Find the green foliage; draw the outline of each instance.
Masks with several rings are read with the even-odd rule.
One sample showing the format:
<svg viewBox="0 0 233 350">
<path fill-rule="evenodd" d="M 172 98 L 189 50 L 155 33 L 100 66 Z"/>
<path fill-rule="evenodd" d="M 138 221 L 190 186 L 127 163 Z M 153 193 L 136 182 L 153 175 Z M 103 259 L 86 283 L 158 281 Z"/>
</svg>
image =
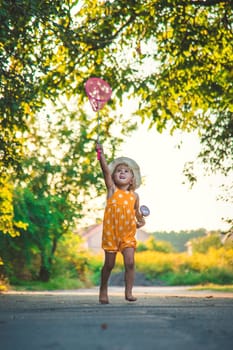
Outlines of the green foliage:
<svg viewBox="0 0 233 350">
<path fill-rule="evenodd" d="M 161 280 L 168 285 L 192 285 L 205 284 L 212 283 L 221 285 L 228 284 L 232 284 L 233 280 L 233 276 L 232 272 L 227 269 L 212 268 L 212 269 L 206 271 L 200 272 L 191 271 L 181 272 L 174 272 L 176 273 L 171 272 L 166 274 L 166 272 L 162 277 L 161 275 Z"/>
<path fill-rule="evenodd" d="M 218 249 L 214 248 L 210 248 L 207 253 L 196 253 L 190 256 L 185 253 L 166 253 L 151 251 L 137 252 L 135 258 L 137 271 L 143 273 L 152 285 L 164 284 L 167 285 L 190 285 L 215 283 L 223 285 L 228 284 L 233 284 L 233 252 L 232 248 L 226 249 L 222 247 Z M 99 285 L 101 269 L 103 262 L 103 255 L 93 255 L 82 249 L 80 238 L 76 235 L 70 233 L 59 242 L 52 271 L 51 281 L 43 284 L 29 280 L 25 282 L 21 280 L 14 279 L 14 286 L 18 289 L 36 290 L 51 289 L 63 289 L 89 287 L 95 285 Z M 123 272 L 123 261 L 121 255 L 118 253 L 114 272 Z"/>
<path fill-rule="evenodd" d="M 207 290 L 223 292 L 228 292 L 232 293 L 233 291 L 233 285 L 220 285 L 211 283 L 209 284 L 201 285 L 193 287 L 192 288 L 191 290 L 199 291 L 200 290 Z"/>
<path fill-rule="evenodd" d="M 14 199 L 14 212 L 16 220 L 22 221 L 27 224 L 27 228 L 20 231 L 21 235 L 15 238 L 0 236 L 1 243 L 0 250 L 0 254 L 5 265 L 5 269 L 9 278 L 24 278 L 24 267 L 30 275 L 26 278 L 34 278 L 38 277 L 42 280 L 48 280 L 50 276 L 53 256 L 56 249 L 57 242 L 67 229 L 66 220 L 70 220 L 70 209 L 67 202 L 61 197 L 54 195 L 49 195 L 38 191 L 38 194 L 33 193 L 29 188 L 19 188 L 15 190 Z M 46 181 L 43 185 L 46 187 Z"/>
<path fill-rule="evenodd" d="M 0 19 L 2 28 L 0 40 L 1 76 L 1 97 L 0 102 L 1 112 L 1 164 L 7 168 L 17 163 L 22 155 L 20 145 L 24 142 L 19 136 L 18 131 L 24 131 L 30 128 L 35 113 L 42 107 L 46 100 L 55 100 L 58 95 L 64 94 L 68 99 L 73 95 L 79 96 L 79 105 L 82 105 L 84 94 L 83 84 L 89 76 L 101 76 L 111 83 L 114 93 L 114 99 L 111 103 L 113 109 L 117 100 L 121 101 L 126 92 L 140 100 L 137 113 L 144 121 L 146 117 L 160 132 L 165 128 L 187 130 L 195 129 L 204 130 L 214 123 L 211 117 L 226 113 L 231 116 L 233 111 L 232 88 L 232 55 L 233 51 L 232 22 L 232 2 L 222 0 L 206 3 L 206 1 L 185 1 L 178 0 L 161 2 L 153 0 L 133 2 L 115 1 L 101 4 L 97 1 L 84 1 L 80 4 L 75 1 L 56 1 L 42 2 L 38 0 L 32 2 L 25 0 L 18 2 L 6 0 L 1 3 Z M 223 137 L 220 142 L 227 149 Z"/>
<path fill-rule="evenodd" d="M 178 252 L 182 252 L 187 250 L 186 243 L 193 238 L 202 237 L 206 235 L 206 230 L 204 229 L 200 229 L 198 230 L 183 231 L 177 232 L 173 231 L 167 232 L 154 232 L 153 234 L 155 238 L 155 240 L 161 240 L 170 243 L 174 249 Z"/>
<path fill-rule="evenodd" d="M 57 51 L 57 45 L 62 41 L 58 39 L 62 31 L 59 22 L 63 21 L 63 29 L 65 29 L 65 23 L 69 17 L 69 9 L 66 2 L 56 1 L 40 2 L 42 1 L 29 1 L 25 0 L 18 2 L 10 0 L 1 1 L 0 18 L 1 25 L 0 50 L 1 69 L 0 104 L 1 117 L 0 122 L 0 133 L 1 171 L 12 168 L 19 170 L 22 153 L 22 144 L 24 140 L 19 136 L 18 131 L 24 132 L 31 125 L 33 114 L 42 107 L 44 97 L 48 97 L 48 91 L 51 91 L 50 95 L 51 99 L 55 92 L 59 91 L 58 85 L 54 78 L 49 82 L 44 83 L 44 78 L 49 72 L 53 65 L 52 59 Z M 56 75 L 56 70 L 54 66 L 54 75 Z M 54 88 L 52 92 L 52 85 Z"/>
<path fill-rule="evenodd" d="M 169 253 L 172 252 L 173 249 L 171 244 L 168 242 L 162 241 L 158 241 L 153 237 L 152 236 L 147 240 L 146 244 L 148 248 L 148 250 L 161 252 L 165 253 Z"/>
<path fill-rule="evenodd" d="M 9 287 L 9 284 L 7 278 L 2 274 L 0 274 L 0 292 L 5 291 L 7 291 Z M 1 259 L 0 261 L 0 266 L 1 264 Z M 0 267 L 0 271 L 1 273 L 1 269 Z"/>
<path fill-rule="evenodd" d="M 218 248 L 222 247 L 220 236 L 218 233 L 209 233 L 207 236 L 194 239 L 191 240 L 192 248 L 193 252 L 202 253 L 207 253 L 210 248 L 214 248 L 218 249 Z"/>
<path fill-rule="evenodd" d="M 137 244 L 137 252 L 142 252 L 148 250 L 148 249 L 145 243 L 139 241 Z"/>
<path fill-rule="evenodd" d="M 197 180 L 195 165 L 195 161 L 196 163 L 200 159 L 202 163 L 207 174 L 215 173 L 220 172 L 226 176 L 231 176 L 233 167 L 233 116 L 232 112 L 226 111 L 221 111 L 216 115 L 212 116 L 213 122 L 208 125 L 202 132 L 200 138 L 201 145 L 202 147 L 197 159 L 190 161 L 185 164 L 184 173 L 190 184 L 193 186 Z M 227 186 L 225 196 L 221 198 L 225 201 L 233 201 L 232 191 L 231 184 Z M 229 222 L 232 227 L 232 217 Z"/>
<path fill-rule="evenodd" d="M 201 141 L 203 148 L 199 155 L 199 156 L 210 172 L 215 172 L 221 170 L 225 175 L 229 174 L 232 170 L 233 158 L 233 113 L 228 111 L 223 111 L 218 114 L 215 119 L 213 123 L 208 126 L 205 131 L 201 137 Z"/>
<path fill-rule="evenodd" d="M 96 166 L 96 154 L 94 150 L 93 131 L 87 125 L 93 123 L 82 110 L 78 113 L 83 124 L 76 127 L 76 117 L 73 111 L 66 110 L 66 113 L 54 114 L 38 121 L 27 133 L 27 144 L 25 144 L 25 159 L 21 164 L 24 172 L 15 182 L 14 205 L 14 214 L 16 219 L 23 222 L 28 226 L 24 233 L 20 229 L 21 235 L 14 243 L 5 242 L 4 262 L 10 279 L 14 276 L 24 278 L 23 266 L 32 263 L 32 267 L 28 267 L 33 279 L 37 277 L 43 280 L 48 280 L 51 275 L 52 264 L 58 241 L 73 225 L 75 220 L 79 219 L 85 211 L 84 204 L 87 198 L 95 197 L 98 191 L 103 191 L 104 185 L 99 180 L 100 167 Z M 15 260 L 11 261 L 11 255 L 16 256 L 20 262 L 21 271 L 16 267 Z M 33 264 L 36 255 L 40 255 L 40 263 Z M 113 142 L 113 153 L 117 141 Z"/>
<path fill-rule="evenodd" d="M 22 229 L 26 229 L 27 225 L 27 224 L 21 221 L 16 221 L 14 216 L 13 201 L 13 185 L 10 181 L 10 177 L 4 176 L 0 178 L 0 185 L 1 189 L 0 194 L 0 234 L 7 234 L 11 236 L 12 237 L 18 236 L 19 234 L 19 229 L 24 230 Z"/>
<path fill-rule="evenodd" d="M 87 251 L 83 249 L 83 243 L 80 237 L 76 234 L 68 233 L 60 240 L 56 251 L 55 258 L 53 266 L 52 273 L 53 278 L 57 278 L 62 275 L 63 276 L 68 276 L 73 279 L 75 278 L 81 282 L 86 287 L 94 284 L 98 284 L 99 281 L 100 271 L 102 267 L 102 256 L 98 256 L 94 255 Z"/>
<path fill-rule="evenodd" d="M 135 129 L 136 124 L 113 114 L 125 95 L 138 101 L 136 113 L 142 121 L 146 119 L 161 132 L 168 127 L 172 133 L 175 129 L 189 131 L 195 129 L 200 133 L 203 147 L 200 157 L 212 171 L 217 169 L 228 175 L 232 168 L 232 127 L 233 97 L 232 74 L 233 40 L 232 28 L 233 4 L 228 1 L 159 1 L 155 0 L 141 1 L 112 1 L 101 4 L 97 1 L 54 1 L 2 0 L 0 11 L 1 34 L 0 39 L 0 177 L 7 173 L 10 177 L 10 183 L 15 182 L 20 193 L 31 193 L 32 197 L 25 207 L 26 219 L 15 198 L 15 218 L 12 209 L 12 190 L 4 185 L 1 200 L 4 210 L 4 223 L 0 230 L 14 235 L 21 231 L 21 245 L 13 247 L 17 251 L 26 246 L 28 256 L 39 249 L 41 256 L 41 278 L 48 279 L 56 245 L 60 238 L 83 213 L 83 202 L 103 192 L 103 184 L 98 179 L 99 172 L 96 168 L 94 145 L 97 128 L 97 112 L 91 121 L 85 112 L 84 83 L 90 76 L 100 76 L 109 82 L 114 92 L 113 96 L 101 118 L 101 140 L 106 141 L 108 158 L 112 157 L 122 137 L 116 140 L 112 135 L 116 120 L 121 126 L 121 136 Z M 57 109 L 47 108 L 42 114 L 42 106 L 51 107 L 53 102 Z M 33 239 L 29 244 L 25 231 Z M 22 230 L 24 223 L 28 223 L 27 231 Z M 34 214 L 30 218 L 29 202 Z M 76 109 L 71 110 L 70 105 L 76 105 Z M 33 201 L 38 201 L 38 214 L 36 205 Z M 64 102 L 59 104 L 58 96 Z M 41 123 L 36 122 L 43 115 Z M 21 198 L 18 203 L 25 204 Z M 50 210 L 51 219 L 47 216 Z"/>
<path fill-rule="evenodd" d="M 14 286 L 17 290 L 43 290 L 66 289 L 73 289 L 92 286 L 98 284 L 103 261 L 103 257 L 93 255 L 82 248 L 83 242 L 79 236 L 68 231 L 57 243 L 57 248 L 54 254 L 52 263 L 49 269 L 50 276 L 49 281 L 38 281 L 38 275 L 40 268 L 40 258 L 38 248 L 33 243 L 32 239 L 28 237 L 28 246 L 25 245 L 27 241 L 19 237 L 12 239 L 4 240 L 0 240 L 2 251 L 5 251 L 4 258 L 4 273 L 9 276 L 9 283 Z M 7 283 L 4 287 L 7 288 Z M 2 288 L 4 286 L 2 282 Z"/>
<path fill-rule="evenodd" d="M 56 251 L 54 259 L 53 269 L 52 270 L 53 276 L 57 277 L 61 275 L 65 275 L 68 273 L 70 277 L 79 279 L 80 280 L 85 280 L 88 266 L 88 253 L 86 252 L 84 253 L 81 246 L 81 240 L 79 236 L 69 232 L 65 235 L 62 238 L 59 242 Z"/>
<path fill-rule="evenodd" d="M 76 289 L 85 287 L 85 286 L 81 281 L 76 278 L 70 278 L 68 274 L 66 274 L 66 275 L 53 278 L 51 278 L 49 282 L 32 281 L 16 280 L 14 284 L 14 290 L 21 291 L 39 291 L 58 290 L 63 290 Z"/>
<path fill-rule="evenodd" d="M 165 253 L 169 253 L 173 251 L 173 249 L 172 245 L 168 242 L 164 241 L 159 241 L 157 240 L 152 236 L 151 235 L 145 243 L 139 242 L 138 246 L 137 247 L 137 252 L 140 252 L 148 250 L 151 251 L 156 251 Z"/>
<path fill-rule="evenodd" d="M 144 273 L 148 280 L 150 280 L 152 284 L 163 283 L 170 285 L 190 285 L 210 283 L 225 284 L 232 284 L 233 280 L 233 252 L 232 248 L 228 249 L 222 248 L 217 249 L 212 247 L 206 253 L 196 253 L 189 257 L 186 253 L 165 253 L 149 251 L 139 252 L 136 255 L 136 259 L 137 271 Z"/>
</svg>

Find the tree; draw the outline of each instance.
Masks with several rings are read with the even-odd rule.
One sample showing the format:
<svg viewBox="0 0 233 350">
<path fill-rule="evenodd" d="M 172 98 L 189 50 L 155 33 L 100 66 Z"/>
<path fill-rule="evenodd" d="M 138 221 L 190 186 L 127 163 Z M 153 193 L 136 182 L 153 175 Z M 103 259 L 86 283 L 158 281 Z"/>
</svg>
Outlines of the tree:
<svg viewBox="0 0 233 350">
<path fill-rule="evenodd" d="M 81 110 L 86 100 L 83 87 L 86 80 L 91 76 L 100 76 L 110 83 L 115 94 L 109 105 L 112 111 L 120 104 L 124 96 L 137 98 L 138 106 L 136 113 L 142 120 L 149 119 L 151 127 L 155 127 L 161 132 L 168 127 L 172 133 L 176 128 L 187 131 L 197 130 L 205 140 L 210 130 L 220 130 L 217 126 L 222 119 L 230 121 L 221 124 L 221 131 L 215 139 L 214 149 L 222 149 L 228 158 L 228 141 L 232 133 L 226 133 L 231 124 L 233 109 L 233 86 L 232 82 L 233 52 L 233 3 L 226 0 L 170 0 L 124 1 L 120 0 L 101 2 L 97 0 L 85 0 L 80 4 L 77 0 L 54 1 L 2 0 L 0 11 L 1 34 L 0 45 L 0 172 L 11 176 L 20 170 L 24 157 L 27 132 L 33 128 L 37 115 L 49 100 L 56 104 L 58 96 L 65 96 L 68 102 L 72 96 L 77 96 L 77 104 Z M 89 160 L 89 153 L 85 152 L 79 160 L 83 166 L 79 178 L 83 186 L 89 186 L 85 176 L 91 167 Z M 96 124 L 94 119 L 87 136 L 86 129 L 87 120 L 80 113 L 78 121 L 82 135 L 90 142 Z M 105 117 L 103 125 L 103 141 L 107 138 L 110 143 L 112 121 Z M 73 169 L 68 157 L 62 174 L 71 174 Z M 65 139 L 65 132 L 70 133 L 68 129 L 58 136 Z M 218 157 L 217 167 L 224 165 Z M 84 146 L 79 144 L 78 152 Z M 71 187 L 68 183 L 66 190 Z"/>
<path fill-rule="evenodd" d="M 1 121 L 2 139 L 1 145 L 2 162 L 7 168 L 19 158 L 21 141 L 17 137 L 17 130 L 26 128 L 33 115 L 43 104 L 44 99 L 53 100 L 63 92 L 68 96 L 79 94 L 81 103 L 84 96 L 83 83 L 91 75 L 101 76 L 111 83 L 115 94 L 115 101 L 120 100 L 126 92 L 140 99 L 138 113 L 143 119 L 148 118 L 161 132 L 164 128 L 188 130 L 201 128 L 205 130 L 212 123 L 211 116 L 233 112 L 232 75 L 232 53 L 233 49 L 232 16 L 233 5 L 230 1 L 216 0 L 173 0 L 160 1 L 154 0 L 125 2 L 119 0 L 103 2 L 86 0 L 80 4 L 76 1 L 23 1 L 19 2 L 11 1 L 2 1 L 1 14 L 2 35 L 1 42 L 1 109 L 3 117 Z M 145 69 L 150 64 L 150 70 Z"/>
<path fill-rule="evenodd" d="M 17 132 L 26 130 L 34 112 L 38 110 L 42 105 L 41 98 L 41 81 L 40 77 L 48 68 L 49 57 L 54 46 L 49 37 L 49 32 L 48 19 L 54 18 L 55 14 L 63 16 L 65 12 L 58 8 L 58 1 L 54 1 L 54 6 L 50 7 L 52 1 L 13 1 L 1 1 L 0 15 L 1 33 L 0 57 L 1 61 L 0 72 L 1 76 L 0 105 L 1 117 L 0 130 L 1 138 L 0 143 L 1 161 L 0 168 L 3 173 L 10 169 L 19 170 L 22 153 L 21 147 L 23 140 L 17 134 Z"/>
<path fill-rule="evenodd" d="M 20 235 L 14 238 L 7 236 L 0 236 L 1 245 L 0 246 L 0 253 L 2 257 L 8 277 L 13 278 L 20 278 L 26 269 L 33 274 L 33 278 L 37 278 L 42 281 L 48 281 L 50 277 L 53 260 L 58 241 L 68 230 L 70 226 L 70 221 L 74 218 L 70 206 L 66 199 L 55 195 L 46 195 L 42 190 L 46 185 L 46 173 L 42 179 L 45 181 L 44 186 L 40 181 L 41 189 L 40 193 L 35 194 L 28 188 L 16 188 L 14 195 L 14 212 L 16 218 L 26 223 L 26 229 L 20 231 Z M 37 260 L 38 271 L 35 266 L 34 260 Z"/>
<path fill-rule="evenodd" d="M 229 174 L 232 169 L 233 159 L 233 113 L 227 111 L 225 112 L 220 112 L 216 117 L 215 121 L 207 127 L 201 138 L 201 142 L 203 145 L 203 149 L 199 156 L 202 160 L 204 164 L 206 164 L 210 172 L 215 172 L 220 170 L 225 175 Z"/>
<path fill-rule="evenodd" d="M 69 219 L 72 215 L 69 205 L 64 198 L 55 195 L 53 196 L 46 196 L 43 194 L 36 195 L 27 189 L 16 192 L 15 209 L 16 217 L 21 217 L 21 219 L 27 222 L 28 226 L 27 230 L 21 232 L 21 236 L 17 239 L 21 241 L 22 246 L 21 251 L 28 255 L 30 260 L 29 252 L 33 250 L 39 254 L 40 258 L 38 277 L 41 281 L 48 281 L 50 277 L 52 264 L 58 241 L 63 234 L 68 231 L 69 225 Z"/>
<path fill-rule="evenodd" d="M 6 239 L 19 236 L 21 230 L 22 232 L 27 229 L 27 224 L 24 222 L 16 219 L 14 215 L 13 187 L 13 183 L 11 181 L 10 177 L 5 175 L 5 176 L 0 177 L 0 189 L 1 187 L 0 196 L 0 238 Z M 0 249 L 0 285 L 1 283 L 2 272 L 3 259 L 2 261 L 3 255 L 2 256 L 3 251 L 0 243 L 1 248 Z"/>
<path fill-rule="evenodd" d="M 77 112 L 79 116 L 79 125 L 76 125 L 77 114 L 71 109 L 61 105 L 57 106 L 59 112 L 49 109 L 50 114 L 42 115 L 25 135 L 27 142 L 25 146 L 25 158 L 21 165 L 24 172 L 16 181 L 16 185 L 14 193 L 14 213 L 15 219 L 24 222 L 27 227 L 17 239 L 1 238 L 0 250 L 8 275 L 19 275 L 19 266 L 30 266 L 35 257 L 39 256 L 38 272 L 33 265 L 33 277 L 45 282 L 50 279 L 52 267 L 57 246 L 62 237 L 72 230 L 75 222 L 85 214 L 85 199 L 96 197 L 97 193 L 103 191 L 103 183 L 99 181 L 100 167 L 95 166 L 97 162 L 93 142 L 93 136 L 96 132 L 92 130 L 92 120 L 82 111 Z M 103 119 L 103 130 L 106 124 L 111 123 L 111 118 Z M 11 255 L 17 256 L 17 260 L 12 261 Z M 115 148 L 116 140 L 110 147 Z M 122 130 L 126 128 L 123 123 Z"/>
</svg>

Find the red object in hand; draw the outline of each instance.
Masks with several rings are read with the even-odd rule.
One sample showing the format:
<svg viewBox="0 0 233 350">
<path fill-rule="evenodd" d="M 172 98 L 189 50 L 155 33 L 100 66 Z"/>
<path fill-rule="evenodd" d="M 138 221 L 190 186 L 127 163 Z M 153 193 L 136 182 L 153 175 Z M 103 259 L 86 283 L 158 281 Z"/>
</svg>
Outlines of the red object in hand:
<svg viewBox="0 0 233 350">
<path fill-rule="evenodd" d="M 89 100 L 93 110 L 97 112 L 102 109 L 107 101 L 111 98 L 112 90 L 110 86 L 107 82 L 100 78 L 95 77 L 91 77 L 86 81 L 85 85 L 85 89 Z M 97 159 L 100 160 L 101 154 L 101 149 L 97 148 Z M 99 141 L 99 129 L 100 123 L 99 112 L 98 114 L 98 136 L 97 140 Z"/>
<path fill-rule="evenodd" d="M 110 86 L 107 82 L 100 78 L 95 77 L 91 77 L 86 81 L 85 85 L 85 89 L 90 102 L 92 107 L 95 112 L 100 110 L 110 98 L 111 96 L 112 90 Z"/>
</svg>

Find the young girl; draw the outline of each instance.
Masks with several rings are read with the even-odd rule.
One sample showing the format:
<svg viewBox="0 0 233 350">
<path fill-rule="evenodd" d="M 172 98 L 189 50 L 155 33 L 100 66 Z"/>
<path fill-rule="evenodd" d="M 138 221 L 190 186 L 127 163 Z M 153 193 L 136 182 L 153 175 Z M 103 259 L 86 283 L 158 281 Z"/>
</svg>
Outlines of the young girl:
<svg viewBox="0 0 233 350">
<path fill-rule="evenodd" d="M 125 299 L 128 301 L 136 301 L 136 298 L 132 295 L 132 291 L 134 279 L 134 256 L 136 245 L 136 238 L 135 240 L 136 229 L 145 225 L 145 221 L 139 210 L 139 197 L 135 190 L 141 183 L 140 169 L 135 161 L 129 158 L 124 157 L 118 158 L 108 165 L 105 158 L 102 145 L 97 144 L 95 149 L 100 151 L 100 162 L 107 190 L 107 202 L 105 210 L 103 223 L 102 246 L 105 252 L 105 259 L 101 274 L 101 278 L 99 300 L 101 304 L 109 304 L 108 293 L 108 281 L 112 270 L 115 264 L 116 255 L 119 250 L 122 253 L 125 267 Z"/>
</svg>

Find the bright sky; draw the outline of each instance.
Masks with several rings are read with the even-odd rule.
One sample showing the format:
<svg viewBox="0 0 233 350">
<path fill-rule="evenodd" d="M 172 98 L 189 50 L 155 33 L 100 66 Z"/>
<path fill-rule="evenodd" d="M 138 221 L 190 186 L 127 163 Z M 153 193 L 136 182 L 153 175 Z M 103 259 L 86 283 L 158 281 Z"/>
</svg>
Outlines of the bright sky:
<svg viewBox="0 0 233 350">
<path fill-rule="evenodd" d="M 233 176 L 229 177 L 225 177 L 221 175 L 206 176 L 200 164 L 197 169 L 198 180 L 192 189 L 183 174 L 184 164 L 194 160 L 200 151 L 200 143 L 198 138 L 195 133 L 184 133 L 178 130 L 172 137 L 167 130 L 161 134 L 157 132 L 155 127 L 149 130 L 146 124 L 138 124 L 138 129 L 126 139 L 116 156 L 117 157 L 124 156 L 132 158 L 139 164 L 144 183 L 137 191 L 140 196 L 140 203 L 148 206 L 151 212 L 150 216 L 146 218 L 146 223 L 145 230 L 149 232 L 162 231 L 172 231 L 189 230 L 203 228 L 209 230 L 229 230 L 229 225 L 222 218 L 232 218 L 233 208 L 233 203 L 222 202 L 218 197 L 223 193 L 221 188 L 222 184 L 226 184 L 230 185 L 233 181 Z M 132 101 L 127 101 L 127 106 L 119 107 L 117 113 L 122 114 L 127 117 L 132 114 L 136 107 Z M 93 224 L 93 215 L 90 216 L 86 215 L 87 225 Z M 114 124 L 112 134 L 118 135 L 120 128 Z M 105 198 L 96 204 L 104 210 L 105 202 Z M 89 111 L 90 117 L 94 114 L 89 105 Z M 100 111 L 100 121 L 101 119 L 101 113 L 107 113 Z"/>
<path fill-rule="evenodd" d="M 206 228 L 208 230 L 222 229 L 226 231 L 230 227 L 222 221 L 222 217 L 232 217 L 233 209 L 233 205 L 219 201 L 217 198 L 221 192 L 220 187 L 222 183 L 230 183 L 232 179 L 219 176 L 211 176 L 207 177 L 200 173 L 199 179 L 196 185 L 191 189 L 188 183 L 184 184 L 183 168 L 186 161 L 192 161 L 197 154 L 200 147 L 198 138 L 193 134 L 188 134 L 180 133 L 175 136 L 171 136 L 167 133 L 160 134 L 154 129 L 149 131 L 145 125 L 142 125 L 123 145 L 121 150 L 117 156 L 127 156 L 136 160 L 140 166 L 142 175 L 145 183 L 136 191 L 140 194 L 141 204 L 148 205 L 152 213 L 147 219 L 146 230 L 152 232 L 161 230 L 166 231 L 174 230 L 176 231 L 190 229 Z M 180 149 L 177 146 L 181 139 L 183 143 Z"/>
</svg>

